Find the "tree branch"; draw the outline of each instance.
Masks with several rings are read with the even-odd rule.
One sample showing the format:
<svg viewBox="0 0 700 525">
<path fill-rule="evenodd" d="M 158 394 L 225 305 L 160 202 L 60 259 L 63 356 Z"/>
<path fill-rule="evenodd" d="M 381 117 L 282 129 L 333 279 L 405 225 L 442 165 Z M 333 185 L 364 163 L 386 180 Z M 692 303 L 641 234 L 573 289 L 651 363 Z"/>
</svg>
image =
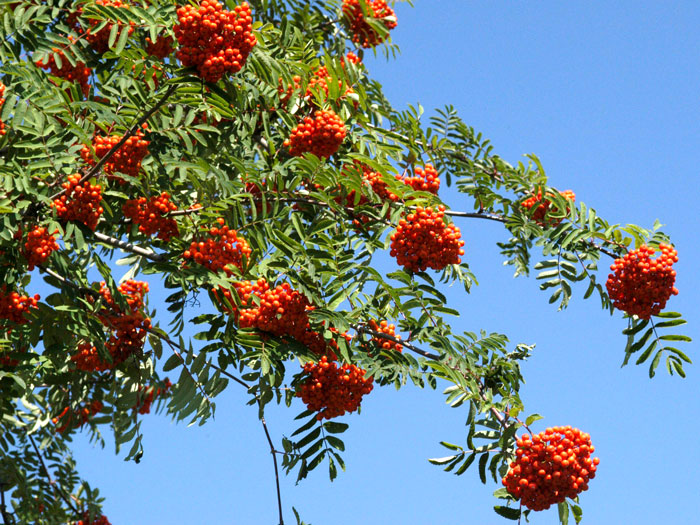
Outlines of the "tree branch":
<svg viewBox="0 0 700 525">
<path fill-rule="evenodd" d="M 145 249 L 130 243 L 98 232 L 92 232 L 96 239 L 115 248 L 119 248 L 127 252 L 142 256 L 154 262 L 160 262 L 168 259 L 165 254 L 158 254 L 149 249 Z"/>
<path fill-rule="evenodd" d="M 37 455 L 44 473 L 53 489 L 75 514 L 76 516 L 79 514 L 77 509 L 59 486 L 52 477 L 46 465 L 42 455 L 31 434 L 26 434 L 34 450 Z"/>
<path fill-rule="evenodd" d="M 283 513 L 282 506 L 278 467 L 276 455 L 276 451 L 267 427 L 265 418 L 261 416 L 261 421 L 268 443 L 270 447 L 270 452 L 272 456 L 273 460 L 274 470 L 275 474 L 276 492 L 277 496 L 279 519 L 279 525 L 284 525 Z"/>
</svg>

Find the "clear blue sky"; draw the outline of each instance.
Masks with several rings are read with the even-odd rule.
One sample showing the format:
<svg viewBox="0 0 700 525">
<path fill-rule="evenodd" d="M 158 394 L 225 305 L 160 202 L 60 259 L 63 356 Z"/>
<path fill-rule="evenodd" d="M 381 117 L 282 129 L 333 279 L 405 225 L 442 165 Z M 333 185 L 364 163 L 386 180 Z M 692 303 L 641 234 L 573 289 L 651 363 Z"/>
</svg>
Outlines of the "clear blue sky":
<svg viewBox="0 0 700 525">
<path fill-rule="evenodd" d="M 396 61 L 365 60 L 373 76 L 383 82 L 388 96 L 398 109 L 418 101 L 427 109 L 453 104 L 468 123 L 491 139 L 499 154 L 515 164 L 528 152 L 539 155 L 554 187 L 569 189 L 611 222 L 630 222 L 649 227 L 659 217 L 679 251 L 677 295 L 668 308 L 682 312 L 690 322 L 685 332 L 696 340 L 686 349 L 698 364 L 698 259 L 697 171 L 700 164 L 700 6 L 696 1 L 656 2 L 530 2 L 457 0 L 417 1 L 414 9 L 403 3 L 397 7 L 398 27 L 391 34 L 403 51 Z M 538 343 L 532 359 L 525 365 L 522 395 L 528 411 L 546 415 L 533 429 L 570 424 L 590 433 L 601 463 L 596 478 L 581 498 L 585 524 L 695 524 L 700 510 L 698 392 L 698 365 L 688 367 L 688 379 L 670 378 L 662 371 L 651 381 L 644 366 L 620 368 L 624 344 L 622 315 L 608 316 L 595 300 L 581 302 L 581 289 L 567 311 L 557 313 L 533 279 L 512 279 L 512 270 L 502 266 L 495 242 L 507 238 L 500 224 L 478 221 L 461 223 L 467 259 L 481 284 L 469 297 L 456 289 L 449 291 L 450 304 L 463 314 L 454 324 L 455 331 L 482 329 L 507 333 L 513 342 Z M 445 407 L 441 393 L 408 388 L 398 391 L 377 388 L 363 403 L 362 414 L 343 418 L 352 426 L 345 435 L 347 471 L 331 484 L 322 469 L 297 486 L 287 477 L 282 488 L 287 521 L 293 524 L 292 505 L 313 525 L 396 524 L 444 525 L 508 523 L 492 512 L 494 483 L 482 486 L 475 471 L 457 477 L 427 463 L 426 458 L 446 455 L 439 440 L 465 444 L 464 411 Z M 233 385 L 218 401 L 217 419 L 202 427 L 177 426 L 161 415 L 145 417 L 145 456 L 139 465 L 124 462 L 109 450 L 93 449 L 78 438 L 77 456 L 81 472 L 104 491 L 106 514 L 114 525 L 215 523 L 273 525 L 277 523 L 272 464 L 263 433 L 253 408 L 244 406 L 247 397 Z M 276 440 L 295 429 L 292 419 L 302 408 L 300 403 L 291 410 L 271 408 L 267 420 Z M 441 187 L 441 195 L 455 208 L 471 206 L 452 190 Z M 556 509 L 533 515 L 533 524 L 557 523 Z"/>
</svg>

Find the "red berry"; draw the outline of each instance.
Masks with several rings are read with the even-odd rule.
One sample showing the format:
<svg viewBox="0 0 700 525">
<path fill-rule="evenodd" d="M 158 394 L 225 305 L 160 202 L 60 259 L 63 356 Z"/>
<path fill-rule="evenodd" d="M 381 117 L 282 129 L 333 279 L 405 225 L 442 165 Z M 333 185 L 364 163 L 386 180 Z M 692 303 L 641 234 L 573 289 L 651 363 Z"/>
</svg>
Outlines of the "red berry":
<svg viewBox="0 0 700 525">
<path fill-rule="evenodd" d="M 315 112 L 314 118 L 305 117 L 303 121 L 292 130 L 290 138 L 285 141 L 284 145 L 290 148 L 289 153 L 293 156 L 300 156 L 308 152 L 320 157 L 328 158 L 337 152 L 347 133 L 346 127 L 340 117 L 330 110 L 320 110 Z"/>
<path fill-rule="evenodd" d="M 536 196 L 532 196 L 520 203 L 522 207 L 528 210 L 534 209 L 531 216 L 532 220 L 541 226 L 547 227 L 559 225 L 563 220 L 562 216 L 558 218 L 548 217 L 553 211 L 560 215 L 562 213 L 554 207 L 552 207 L 552 201 L 548 198 L 542 198 L 542 193 L 540 189 Z M 575 194 L 569 190 L 558 193 L 563 197 L 573 203 L 575 200 Z M 565 214 L 568 214 L 569 210 L 567 206 Z"/>
<path fill-rule="evenodd" d="M 167 242 L 173 237 L 179 237 L 179 231 L 177 223 L 174 218 L 165 216 L 170 212 L 177 210 L 177 206 L 169 200 L 170 196 L 167 192 L 163 192 L 160 196 L 154 196 L 149 199 L 143 198 L 129 200 L 122 205 L 122 210 L 125 216 L 138 226 L 138 230 L 145 235 L 152 235 L 156 232 L 158 238 Z"/>
<path fill-rule="evenodd" d="M 359 0 L 343 0 L 342 12 L 349 24 L 353 42 L 360 45 L 365 48 L 373 47 L 384 42 L 385 36 L 380 36 L 367 22 Z M 392 8 L 388 6 L 386 0 L 365 0 L 368 15 L 373 18 L 380 19 L 382 23 L 388 31 L 394 29 L 397 25 L 395 13 Z"/>
<path fill-rule="evenodd" d="M 79 174 L 75 174 L 68 176 L 68 182 L 61 184 L 64 190 L 63 194 L 52 202 L 51 207 L 55 208 L 59 218 L 65 221 L 74 221 L 81 222 L 94 232 L 100 217 L 103 212 L 103 207 L 99 205 L 102 199 L 101 192 L 102 188 L 98 185 L 93 185 L 86 181 L 81 183 Z"/>
</svg>

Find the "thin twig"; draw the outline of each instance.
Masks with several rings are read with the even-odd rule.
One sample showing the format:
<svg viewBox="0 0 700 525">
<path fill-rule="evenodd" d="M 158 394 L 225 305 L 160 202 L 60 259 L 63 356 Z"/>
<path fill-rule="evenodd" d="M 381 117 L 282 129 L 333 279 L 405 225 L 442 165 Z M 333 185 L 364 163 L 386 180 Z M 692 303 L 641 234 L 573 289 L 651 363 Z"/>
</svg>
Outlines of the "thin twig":
<svg viewBox="0 0 700 525">
<path fill-rule="evenodd" d="M 261 416 L 261 421 L 268 443 L 270 447 L 270 451 L 273 458 L 273 463 L 274 467 L 276 488 L 278 506 L 279 518 L 279 525 L 284 525 L 283 513 L 282 506 L 281 496 L 278 467 L 276 455 L 276 451 L 267 427 L 265 418 Z"/>
<path fill-rule="evenodd" d="M 145 249 L 130 243 L 95 231 L 93 234 L 98 241 L 99 241 L 127 252 L 142 256 L 154 262 L 160 262 L 166 260 L 167 256 L 164 254 L 158 254 L 149 249 Z"/>
<path fill-rule="evenodd" d="M 63 491 L 58 485 L 52 477 L 46 465 L 42 455 L 33 438 L 31 434 L 27 433 L 28 438 L 37 455 L 43 470 L 49 482 L 53 489 L 76 515 L 79 514 L 77 509 Z"/>
</svg>

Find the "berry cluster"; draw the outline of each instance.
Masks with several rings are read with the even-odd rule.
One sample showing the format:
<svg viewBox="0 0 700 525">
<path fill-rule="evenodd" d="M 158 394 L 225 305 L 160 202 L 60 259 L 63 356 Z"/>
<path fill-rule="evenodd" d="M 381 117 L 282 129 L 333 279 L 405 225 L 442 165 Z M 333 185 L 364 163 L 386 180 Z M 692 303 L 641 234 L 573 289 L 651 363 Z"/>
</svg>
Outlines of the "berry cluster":
<svg viewBox="0 0 700 525">
<path fill-rule="evenodd" d="M 339 347 L 336 339 L 327 339 L 319 332 L 313 330 L 308 325 L 307 328 L 301 335 L 297 337 L 297 341 L 301 343 L 318 356 L 327 356 L 328 361 L 334 361 L 338 359 L 337 354 Z M 330 331 L 346 340 L 349 344 L 352 338 L 347 332 L 340 334 L 335 328 L 331 327 Z"/>
<path fill-rule="evenodd" d="M 222 4 L 215 0 L 203 0 L 199 7 L 188 5 L 178 8 L 177 12 L 179 23 L 173 28 L 180 47 L 175 54 L 185 67 L 195 67 L 203 80 L 210 82 L 218 82 L 226 72 L 237 73 L 244 65 L 250 52 L 257 42 L 252 32 L 252 20 L 250 6 L 245 2 L 230 11 L 223 9 Z"/>
<path fill-rule="evenodd" d="M 308 152 L 320 157 L 328 158 L 337 152 L 346 135 L 347 130 L 342 120 L 331 110 L 317 110 L 313 117 L 307 117 L 292 130 L 290 138 L 284 141 L 284 146 L 290 148 L 289 153 L 293 156 L 300 156 Z"/>
<path fill-rule="evenodd" d="M 69 17 L 69 24 L 73 25 L 77 33 L 84 36 L 91 46 L 97 53 L 102 54 L 106 52 L 109 48 L 109 39 L 114 23 L 110 22 L 100 29 L 98 29 L 102 24 L 103 20 L 93 19 L 88 20 L 89 27 L 86 32 L 82 27 L 76 18 L 82 14 L 82 8 L 78 12 Z M 95 0 L 95 4 L 106 7 L 128 9 L 128 6 L 120 0 Z M 130 36 L 134 30 L 134 24 L 132 21 L 128 30 Z M 118 27 L 117 32 L 121 34 L 123 23 L 117 22 Z"/>
<path fill-rule="evenodd" d="M 162 60 L 170 55 L 174 50 L 174 44 L 173 37 L 169 35 L 159 35 L 153 43 L 149 37 L 146 37 L 146 44 L 145 49 L 147 54 L 153 56 Z"/>
<path fill-rule="evenodd" d="M 86 181 L 81 183 L 81 175 L 75 174 L 68 176 L 68 182 L 61 184 L 64 189 L 64 193 L 52 202 L 51 207 L 55 208 L 59 218 L 65 221 L 76 221 L 84 224 L 93 231 L 95 230 L 100 217 L 104 210 L 100 203 L 102 199 L 102 188 L 98 185 L 93 185 Z"/>
<path fill-rule="evenodd" d="M 62 78 L 71 82 L 76 82 L 80 85 L 83 95 L 87 97 L 89 90 L 89 79 L 92 72 L 83 62 L 77 62 L 73 66 L 66 57 L 64 49 L 58 48 L 53 48 L 52 52 L 49 56 L 47 62 L 40 60 L 35 64 L 42 69 L 47 69 L 51 75 Z M 57 62 L 54 55 L 58 55 L 60 62 L 60 67 Z M 69 40 L 75 41 L 74 37 L 68 36 Z"/>
<path fill-rule="evenodd" d="M 569 426 L 549 428 L 531 438 L 528 433 L 517 440 L 516 459 L 510 465 L 510 469 L 501 482 L 511 495 L 521 500 L 522 504 L 534 511 L 547 509 L 553 504 L 562 502 L 568 497 L 573 499 L 581 492 L 587 490 L 589 480 L 594 478 L 600 458 L 590 458 L 594 450 L 589 435 Z"/>
<path fill-rule="evenodd" d="M 61 433 L 76 426 L 81 427 L 88 422 L 90 418 L 102 410 L 103 406 L 102 402 L 98 400 L 94 400 L 80 408 L 73 410 L 66 406 L 61 413 L 52 419 L 53 424 L 56 425 L 56 432 Z M 61 423 L 59 426 L 59 420 Z"/>
<path fill-rule="evenodd" d="M 293 84 L 288 84 L 285 90 L 282 78 L 278 79 L 278 92 L 280 99 L 280 105 L 286 106 L 291 97 L 294 92 L 301 89 L 301 83 L 302 79 L 301 76 L 296 75 L 292 77 Z"/>
<path fill-rule="evenodd" d="M 59 232 L 56 230 L 51 234 L 47 228 L 37 226 L 29 232 L 24 247 L 23 255 L 27 261 L 29 271 L 33 270 L 35 266 L 43 264 L 48 258 L 52 252 L 59 250 L 59 245 L 57 244 L 55 235 Z"/>
<path fill-rule="evenodd" d="M 35 295 L 33 297 L 22 295 L 15 291 L 7 293 L 5 286 L 0 287 L 0 318 L 18 324 L 23 324 L 29 322 L 24 315 L 32 308 L 36 308 L 40 295 Z"/>
<path fill-rule="evenodd" d="M 342 11 L 349 24 L 353 42 L 365 48 L 373 47 L 383 42 L 386 37 L 385 35 L 379 35 L 367 22 L 361 5 L 360 0 L 343 0 Z M 365 0 L 368 15 L 373 18 L 380 19 L 387 31 L 394 29 L 397 25 L 395 13 L 392 8 L 388 6 L 386 0 Z"/>
<path fill-rule="evenodd" d="M 153 196 L 148 199 L 144 197 L 130 200 L 123 204 L 122 209 L 124 216 L 129 219 L 134 223 L 138 225 L 138 230 L 145 235 L 150 236 L 157 232 L 157 237 L 167 242 L 173 237 L 179 237 L 179 232 L 177 223 L 174 218 L 165 216 L 170 212 L 174 211 L 178 208 L 174 203 L 170 202 L 170 196 L 167 192 L 163 192 L 160 196 Z"/>
<path fill-rule="evenodd" d="M 213 226 L 207 230 L 209 238 L 203 241 L 193 241 L 188 249 L 183 254 L 184 259 L 192 259 L 197 263 L 215 272 L 222 270 L 229 276 L 234 273 L 228 266 L 234 266 L 241 269 L 243 258 L 249 258 L 251 251 L 249 244 L 235 231 L 224 225 L 224 218 L 218 218 L 219 227 Z"/>
<path fill-rule="evenodd" d="M 560 216 L 563 213 L 555 207 L 551 207 L 552 203 L 548 197 L 543 199 L 541 190 L 538 191 L 537 195 L 530 197 L 521 203 L 522 207 L 528 210 L 535 208 L 531 216 L 534 221 L 541 226 L 547 227 L 560 225 L 564 217 L 552 218 L 546 216 L 553 212 Z M 575 193 L 569 190 L 558 193 L 568 201 L 575 202 Z M 568 214 L 569 210 L 567 206 L 565 214 Z"/>
<path fill-rule="evenodd" d="M 96 517 L 92 520 L 89 519 L 89 513 L 85 512 L 83 515 L 82 519 L 77 522 L 76 521 L 76 525 L 112 525 L 109 521 L 106 516 L 102 515 L 98 517 Z"/>
<path fill-rule="evenodd" d="M 136 178 L 141 168 L 141 163 L 143 159 L 148 153 L 148 146 L 150 142 L 144 139 L 144 133 L 139 129 L 135 134 L 129 137 L 126 141 L 105 163 L 102 168 L 105 173 L 112 176 L 116 171 Z M 94 137 L 92 145 L 95 151 L 95 156 L 99 159 L 104 156 L 122 140 L 123 135 L 112 135 L 107 137 L 97 136 Z M 95 163 L 90 146 L 84 145 L 81 151 L 81 156 L 84 161 L 91 165 Z M 125 182 L 119 177 L 111 177 L 123 182 Z M 142 126 L 146 130 L 146 123 Z"/>
<path fill-rule="evenodd" d="M 664 308 L 671 295 L 678 295 L 678 290 L 674 287 L 676 272 L 672 267 L 674 263 L 678 261 L 677 252 L 673 247 L 661 243 L 659 247 L 661 254 L 654 260 L 649 259 L 657 252 L 654 248 L 644 245 L 628 253 L 622 258 L 617 258 L 610 268 L 614 272 L 608 276 L 606 287 L 614 306 L 630 315 L 635 315 L 642 319 L 648 320 L 651 316 L 659 314 Z"/>
<path fill-rule="evenodd" d="M 331 81 L 331 75 L 326 66 L 320 66 L 313 74 L 307 86 L 305 97 L 312 98 L 315 92 L 324 92 L 327 98 L 329 95 L 329 91 L 328 82 Z M 342 98 L 355 92 L 349 87 L 347 87 L 344 93 L 340 98 Z M 338 78 L 338 87 L 341 91 L 343 87 L 343 81 Z"/>
<path fill-rule="evenodd" d="M 416 272 L 423 271 L 429 268 L 436 270 L 441 270 L 450 264 L 459 264 L 464 253 L 460 230 L 453 224 L 446 225 L 443 219 L 445 207 L 440 205 L 437 211 L 419 206 L 411 213 L 401 220 L 396 230 L 391 236 L 391 248 L 390 255 L 397 258 L 397 263 L 409 271 Z"/>
<path fill-rule="evenodd" d="M 378 323 L 374 320 L 370 320 L 368 324 L 370 329 L 375 332 L 387 335 L 400 340 L 400 336 L 395 334 L 395 324 L 389 324 L 385 319 Z M 381 337 L 377 335 L 373 335 L 371 342 L 379 348 L 386 350 L 395 350 L 401 353 L 403 346 L 397 342 Z"/>
<path fill-rule="evenodd" d="M 373 386 L 373 377 L 365 378 L 365 371 L 352 364 L 345 364 L 340 366 L 323 355 L 318 363 L 310 361 L 304 365 L 303 370 L 308 375 L 297 391 L 296 396 L 301 398 L 309 410 L 318 411 L 317 420 L 328 419 L 343 415 L 347 412 L 354 412 L 360 406 L 363 395 L 371 393 Z"/>
<path fill-rule="evenodd" d="M 72 355 L 70 359 L 75 365 L 77 369 L 87 372 L 98 372 L 111 369 L 116 365 L 112 362 L 105 361 L 99 356 L 97 348 L 91 344 L 86 342 L 83 342 L 78 345 L 76 354 Z"/>
<path fill-rule="evenodd" d="M 411 177 L 406 177 L 396 176 L 397 179 L 412 187 L 415 191 L 425 191 L 436 195 L 440 186 L 440 181 L 438 171 L 430 164 L 426 164 L 424 168 L 416 167 L 414 169 L 415 176 Z"/>
<path fill-rule="evenodd" d="M 139 414 L 149 414 L 154 399 L 161 397 L 165 397 L 169 392 L 172 385 L 171 381 L 167 378 L 166 378 L 162 386 L 156 386 L 154 385 L 146 388 L 142 387 L 138 395 L 137 405 L 132 408 L 138 411 Z"/>
<path fill-rule="evenodd" d="M 2 110 L 2 108 L 5 102 L 4 94 L 6 87 L 1 81 L 0 83 L 0 110 Z M 6 134 L 5 125 L 5 124 L 1 119 L 0 121 L 0 137 Z"/>
</svg>

